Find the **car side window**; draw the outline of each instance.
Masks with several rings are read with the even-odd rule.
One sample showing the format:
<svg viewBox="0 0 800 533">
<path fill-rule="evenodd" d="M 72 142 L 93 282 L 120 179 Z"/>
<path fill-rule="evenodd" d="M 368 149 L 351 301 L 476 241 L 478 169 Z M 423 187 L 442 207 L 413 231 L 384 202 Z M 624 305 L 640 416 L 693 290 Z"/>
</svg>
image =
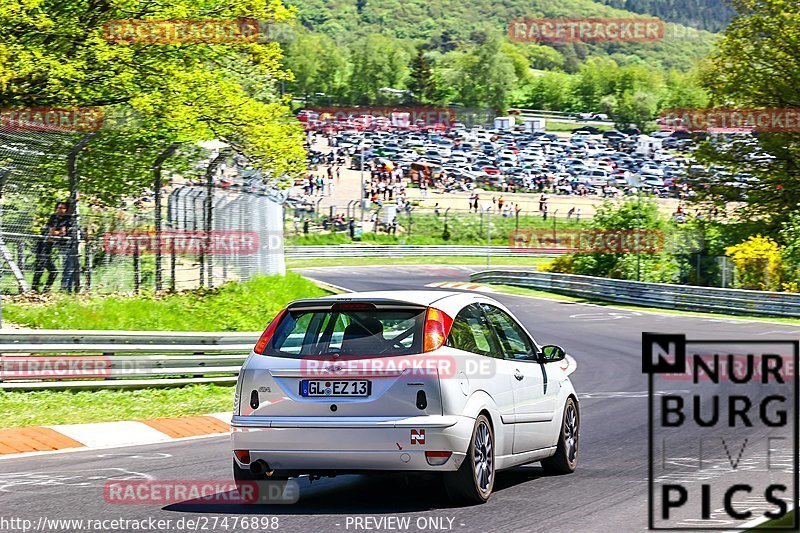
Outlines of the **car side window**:
<svg viewBox="0 0 800 533">
<path fill-rule="evenodd" d="M 503 358 L 503 353 L 498 341 L 487 319 L 479 307 L 473 304 L 462 309 L 454 320 L 446 345 L 464 351 L 495 358 Z"/>
<path fill-rule="evenodd" d="M 496 331 L 505 353 L 507 359 L 522 360 L 534 360 L 536 352 L 532 342 L 526 333 L 521 327 L 509 314 L 498 308 L 492 305 L 486 304 L 481 304 L 489 321 Z"/>
</svg>

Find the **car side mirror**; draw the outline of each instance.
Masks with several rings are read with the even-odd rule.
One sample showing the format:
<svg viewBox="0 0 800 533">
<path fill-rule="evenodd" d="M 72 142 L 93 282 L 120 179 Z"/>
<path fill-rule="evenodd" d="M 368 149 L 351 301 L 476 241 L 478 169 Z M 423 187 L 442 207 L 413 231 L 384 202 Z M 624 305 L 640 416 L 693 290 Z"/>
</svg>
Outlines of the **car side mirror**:
<svg viewBox="0 0 800 533">
<path fill-rule="evenodd" d="M 560 346 L 552 345 L 544 345 L 541 351 L 543 362 L 547 363 L 554 362 L 562 360 L 566 357 L 566 353 Z"/>
</svg>

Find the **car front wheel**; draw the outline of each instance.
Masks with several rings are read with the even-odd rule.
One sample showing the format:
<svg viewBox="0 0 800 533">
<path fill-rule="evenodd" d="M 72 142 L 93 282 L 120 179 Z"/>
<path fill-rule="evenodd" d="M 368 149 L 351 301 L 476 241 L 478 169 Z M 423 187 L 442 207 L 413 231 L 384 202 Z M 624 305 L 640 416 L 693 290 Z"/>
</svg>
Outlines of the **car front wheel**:
<svg viewBox="0 0 800 533">
<path fill-rule="evenodd" d="M 567 400 L 564 410 L 563 418 L 556 451 L 554 455 L 541 461 L 542 466 L 545 472 L 549 474 L 569 474 L 574 472 L 577 466 L 579 453 L 579 427 L 580 421 L 579 412 L 575 400 L 570 397 Z"/>
<path fill-rule="evenodd" d="M 495 479 L 495 472 L 494 437 L 491 425 L 487 417 L 483 415 L 479 415 L 476 420 L 469 448 L 461 467 L 455 472 L 445 474 L 445 485 L 448 495 L 454 502 L 463 503 L 485 503 L 491 495 Z"/>
</svg>

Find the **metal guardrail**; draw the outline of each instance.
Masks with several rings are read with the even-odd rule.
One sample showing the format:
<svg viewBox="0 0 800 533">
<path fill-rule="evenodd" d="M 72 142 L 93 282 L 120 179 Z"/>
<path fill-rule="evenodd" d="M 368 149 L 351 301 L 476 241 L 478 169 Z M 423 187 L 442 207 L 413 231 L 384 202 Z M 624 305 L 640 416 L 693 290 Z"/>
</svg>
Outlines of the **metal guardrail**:
<svg viewBox="0 0 800 533">
<path fill-rule="evenodd" d="M 542 257 L 551 257 L 558 254 L 551 252 L 541 253 L 536 249 L 526 250 L 517 249 L 507 246 L 465 246 L 443 245 L 327 245 L 287 246 L 285 250 L 287 259 L 296 259 L 378 257 L 395 258 L 400 257 L 439 256 L 463 256 L 485 257 L 486 255 L 507 257 L 516 256 L 534 255 Z"/>
<path fill-rule="evenodd" d="M 241 366 L 261 333 L 219 333 L 36 330 L 0 332 L 0 390 L 43 390 L 165 387 L 199 383 L 234 384 Z"/>
<path fill-rule="evenodd" d="M 704 287 L 642 282 L 566 274 L 522 271 L 489 271 L 476 272 L 470 276 L 470 281 L 518 286 L 619 303 L 670 309 L 729 314 L 792 317 L 800 317 L 800 294 Z"/>
</svg>

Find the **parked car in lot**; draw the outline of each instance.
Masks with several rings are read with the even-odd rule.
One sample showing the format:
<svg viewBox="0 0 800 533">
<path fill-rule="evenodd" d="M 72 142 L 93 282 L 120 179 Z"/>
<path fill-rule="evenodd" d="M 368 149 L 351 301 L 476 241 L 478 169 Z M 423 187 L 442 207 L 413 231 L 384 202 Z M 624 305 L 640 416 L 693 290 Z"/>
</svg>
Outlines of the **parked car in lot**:
<svg viewBox="0 0 800 533">
<path fill-rule="evenodd" d="M 491 496 L 498 471 L 539 460 L 547 472 L 572 473 L 579 459 L 579 409 L 577 396 L 568 376 L 568 361 L 561 347 L 539 345 L 504 305 L 480 293 L 433 291 L 390 291 L 346 294 L 291 302 L 269 325 L 240 370 L 232 421 L 233 473 L 238 486 L 301 475 L 324 476 L 351 473 L 389 472 L 442 476 L 448 494 L 456 501 L 483 503 Z"/>
</svg>

